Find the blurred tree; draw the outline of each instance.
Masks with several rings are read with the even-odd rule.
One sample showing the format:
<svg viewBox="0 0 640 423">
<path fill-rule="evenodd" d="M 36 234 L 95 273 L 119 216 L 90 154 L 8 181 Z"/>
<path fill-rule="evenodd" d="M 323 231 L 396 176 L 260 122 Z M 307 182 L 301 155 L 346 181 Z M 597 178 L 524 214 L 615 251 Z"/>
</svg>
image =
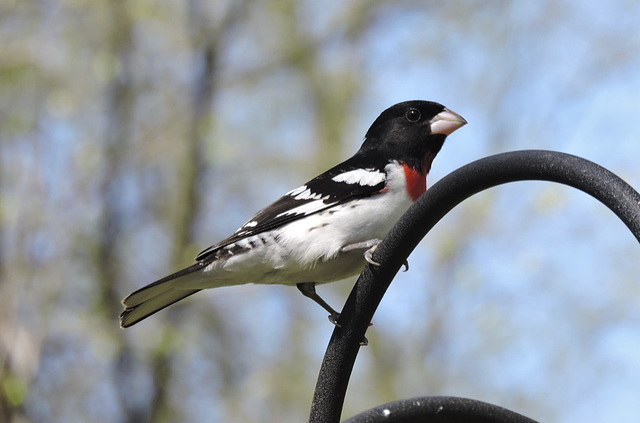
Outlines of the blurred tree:
<svg viewBox="0 0 640 423">
<path fill-rule="evenodd" d="M 627 92 L 633 92 L 639 37 L 634 28 L 639 5 L 623 0 L 610 4 L 545 1 L 528 5 L 497 0 L 440 2 L 386 1 L 320 2 L 286 0 L 206 2 L 202 0 L 150 2 L 64 0 L 38 3 L 11 1 L 0 3 L 0 301 L 0 421 L 136 421 L 300 421 L 307 416 L 316 375 L 331 327 L 321 313 L 292 289 L 264 287 L 222 289 L 175 306 L 125 332 L 116 328 L 121 296 L 188 263 L 199 250 L 221 238 L 278 195 L 353 153 L 367 125 L 386 105 L 413 97 L 442 101 L 473 123 L 446 146 L 433 169 L 434 177 L 482 154 L 522 147 L 566 149 L 624 169 L 633 178 L 638 144 L 630 141 L 638 115 Z M 348 396 L 345 416 L 399 397 L 429 394 L 466 395 L 504 405 L 545 420 L 568 421 L 565 407 L 612 395 L 605 387 L 606 374 L 633 379 L 633 358 L 619 359 L 620 351 L 632 351 L 635 338 L 624 329 L 639 293 L 633 288 L 635 251 L 613 227 L 586 219 L 590 205 L 563 192 L 547 189 L 495 191 L 473 200 L 447 217 L 410 261 L 411 268 L 391 289 L 371 329 L 370 346 L 362 351 Z M 332 303 L 343 302 L 351 283 L 321 289 Z M 602 284 L 604 269 L 612 268 L 620 285 Z M 557 280 L 580 281 L 558 289 Z M 619 388 L 635 393 L 633 380 Z M 535 225 L 543 216 L 551 231 Z M 607 135 L 618 141 L 614 148 L 603 140 Z M 594 372 L 581 374 L 577 361 Z M 618 89 L 622 93 L 612 100 L 606 93 Z M 579 361 L 570 352 L 572 346 L 582 354 Z M 575 266 L 574 255 L 585 265 Z"/>
</svg>

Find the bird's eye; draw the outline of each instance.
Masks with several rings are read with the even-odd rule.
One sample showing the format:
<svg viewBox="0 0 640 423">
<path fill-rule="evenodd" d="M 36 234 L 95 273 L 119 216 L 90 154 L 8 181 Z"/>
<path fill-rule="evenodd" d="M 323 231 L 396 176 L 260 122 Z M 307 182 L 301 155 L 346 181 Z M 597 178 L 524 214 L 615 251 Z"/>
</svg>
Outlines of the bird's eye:
<svg viewBox="0 0 640 423">
<path fill-rule="evenodd" d="M 408 121 L 413 122 L 417 122 L 421 118 L 421 114 L 419 110 L 413 108 L 409 110 L 405 113 L 405 117 Z"/>
</svg>

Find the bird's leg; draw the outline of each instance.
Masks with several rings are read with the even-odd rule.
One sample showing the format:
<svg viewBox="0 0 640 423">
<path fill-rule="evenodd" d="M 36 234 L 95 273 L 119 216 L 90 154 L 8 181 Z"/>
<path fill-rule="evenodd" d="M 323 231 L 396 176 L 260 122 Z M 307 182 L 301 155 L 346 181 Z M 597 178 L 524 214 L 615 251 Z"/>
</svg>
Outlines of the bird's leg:
<svg viewBox="0 0 640 423">
<path fill-rule="evenodd" d="M 305 296 L 311 299 L 330 313 L 328 317 L 330 322 L 339 327 L 338 320 L 340 314 L 335 310 L 325 301 L 316 293 L 315 287 L 315 283 L 311 282 L 307 282 L 303 283 L 297 283 L 296 286 L 301 293 Z"/>
<path fill-rule="evenodd" d="M 380 266 L 380 263 L 374 261 L 372 257 L 382 240 L 378 239 L 373 239 L 361 242 L 347 245 L 342 247 L 340 251 L 344 252 L 361 249 L 366 249 L 364 253 L 364 257 L 367 262 L 374 266 Z M 405 272 L 409 270 L 409 265 L 406 259 L 403 264 Z"/>
<path fill-rule="evenodd" d="M 304 283 L 297 283 L 296 286 L 302 294 L 311 299 L 321 306 L 331 314 L 328 317 L 330 322 L 339 327 L 342 327 L 338 324 L 338 320 L 341 314 L 336 311 L 330 306 L 316 293 L 315 288 L 315 283 L 311 282 Z M 368 346 L 368 340 L 365 336 L 360 343 L 361 346 Z M 369 327 L 373 324 L 369 323 Z"/>
</svg>

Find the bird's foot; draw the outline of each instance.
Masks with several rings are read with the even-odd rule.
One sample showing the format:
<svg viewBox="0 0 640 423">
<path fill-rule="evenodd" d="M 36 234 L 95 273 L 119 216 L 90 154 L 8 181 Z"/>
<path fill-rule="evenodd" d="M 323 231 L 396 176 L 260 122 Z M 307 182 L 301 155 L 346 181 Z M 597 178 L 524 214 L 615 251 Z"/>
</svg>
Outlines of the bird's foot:
<svg viewBox="0 0 640 423">
<path fill-rule="evenodd" d="M 360 249 L 366 249 L 364 253 L 364 257 L 367 262 L 372 265 L 377 267 L 381 264 L 373 260 L 373 256 L 378 246 L 383 240 L 377 239 L 372 239 L 370 240 L 361 242 L 347 245 L 341 248 L 342 252 L 350 251 Z M 404 272 L 409 271 L 409 265 L 408 260 L 404 260 L 403 264 L 404 268 Z"/>
<path fill-rule="evenodd" d="M 340 313 L 332 313 L 328 315 L 328 317 L 329 321 L 337 327 L 341 327 L 341 326 L 338 322 L 338 321 L 340 317 Z"/>
<path fill-rule="evenodd" d="M 376 262 L 372 259 L 373 254 L 376 250 L 378 245 L 383 241 L 379 239 L 372 239 L 365 241 L 347 245 L 342 247 L 341 250 L 343 252 L 366 249 L 364 253 L 364 257 L 367 262 L 375 266 L 380 266 L 380 264 Z"/>
<path fill-rule="evenodd" d="M 339 312 L 335 314 L 330 314 L 328 317 L 329 321 L 337 327 L 343 327 L 337 322 L 340 316 Z M 368 340 L 365 335 L 365 337 L 359 342 L 360 346 L 367 346 L 368 344 Z M 374 325 L 371 323 L 369 323 L 369 327 L 370 326 Z"/>
</svg>

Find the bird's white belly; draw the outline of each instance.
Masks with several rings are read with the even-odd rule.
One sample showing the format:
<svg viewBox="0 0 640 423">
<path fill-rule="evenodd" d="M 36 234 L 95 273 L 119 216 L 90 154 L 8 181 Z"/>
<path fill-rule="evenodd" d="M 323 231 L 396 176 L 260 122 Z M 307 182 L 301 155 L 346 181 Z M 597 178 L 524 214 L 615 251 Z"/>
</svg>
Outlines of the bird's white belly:
<svg viewBox="0 0 640 423">
<path fill-rule="evenodd" d="M 345 246 L 370 240 L 383 239 L 411 202 L 403 202 L 403 207 L 393 207 L 392 213 L 369 209 L 368 199 L 362 199 L 345 206 L 338 206 L 286 225 L 280 229 L 272 231 L 267 238 L 269 242 L 240 254 L 213 263 L 205 269 L 202 287 L 207 287 L 247 283 L 278 284 L 294 284 L 302 282 L 326 283 L 346 278 L 358 274 L 366 263 L 363 255 L 366 249 L 358 249 L 346 252 L 340 251 Z"/>
</svg>

